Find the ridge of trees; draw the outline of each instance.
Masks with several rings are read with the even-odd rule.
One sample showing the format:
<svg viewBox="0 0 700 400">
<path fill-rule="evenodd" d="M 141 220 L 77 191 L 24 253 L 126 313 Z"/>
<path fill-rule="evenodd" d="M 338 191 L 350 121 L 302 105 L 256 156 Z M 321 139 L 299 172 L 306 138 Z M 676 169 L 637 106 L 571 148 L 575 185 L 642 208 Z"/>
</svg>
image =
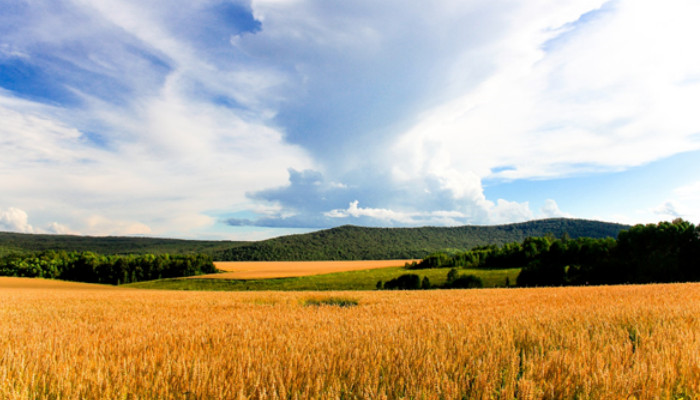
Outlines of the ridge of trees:
<svg viewBox="0 0 700 400">
<path fill-rule="evenodd" d="M 123 237 L 115 236 L 99 237 L 70 235 L 34 234 L 7 232 L 0 232 L 0 256 L 12 254 L 27 254 L 47 251 L 90 252 L 108 255 L 146 254 L 209 254 L 249 243 L 241 241 L 193 240 L 139 237 Z"/>
<path fill-rule="evenodd" d="M 218 261 L 303 261 L 326 260 L 417 259 L 447 248 L 455 252 L 491 244 L 500 245 L 523 240 L 528 237 L 544 236 L 549 233 L 558 237 L 567 233 L 571 238 L 586 237 L 600 238 L 617 236 L 618 232 L 630 227 L 626 225 L 575 219 L 546 219 L 515 224 L 487 226 L 433 227 L 407 228 L 373 228 L 348 225 L 304 234 L 292 235 L 254 242 L 188 240 L 135 237 L 96 237 L 65 235 L 27 234 L 0 232 L 0 257 L 12 254 L 31 254 L 44 251 L 90 252 L 108 255 L 149 254 L 206 254 Z"/>
<path fill-rule="evenodd" d="M 348 225 L 304 234 L 286 236 L 240 245 L 214 254 L 214 259 L 224 261 L 277 261 L 334 260 L 418 259 L 448 247 L 458 251 L 486 245 L 500 245 L 548 234 L 559 236 L 566 234 L 571 238 L 586 237 L 600 238 L 617 236 L 620 231 L 630 227 L 626 225 L 587 220 L 558 218 L 495 226 L 425 227 L 415 228 L 373 228 Z"/>
<path fill-rule="evenodd" d="M 211 258 L 205 254 L 188 255 L 150 254 L 128 255 L 103 255 L 87 252 L 46 251 L 32 254 L 18 254 L 10 255 L 0 258 L 0 276 L 35 277 L 92 283 L 110 284 L 114 285 L 149 280 L 190 276 L 217 272 Z"/>
</svg>

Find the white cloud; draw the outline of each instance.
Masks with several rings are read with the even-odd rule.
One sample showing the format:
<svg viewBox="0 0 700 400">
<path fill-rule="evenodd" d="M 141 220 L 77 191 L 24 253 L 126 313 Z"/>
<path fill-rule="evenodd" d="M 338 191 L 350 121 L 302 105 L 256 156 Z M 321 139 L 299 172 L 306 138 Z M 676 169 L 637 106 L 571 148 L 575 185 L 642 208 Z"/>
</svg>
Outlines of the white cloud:
<svg viewBox="0 0 700 400">
<path fill-rule="evenodd" d="M 486 202 L 481 212 L 484 216 L 478 220 L 474 220 L 472 215 L 453 210 L 445 210 L 418 212 L 397 211 L 383 208 L 367 208 L 359 207 L 359 201 L 356 200 L 350 203 L 347 209 L 334 209 L 323 214 L 327 217 L 340 219 L 353 218 L 358 219 L 367 218 L 393 224 L 406 225 L 446 225 L 451 226 L 469 224 L 504 224 L 516 222 L 522 222 L 534 219 L 535 217 L 527 202 L 519 203 L 499 199 L 496 203 Z"/>
<path fill-rule="evenodd" d="M 51 222 L 46 229 L 46 232 L 53 234 L 68 235 L 79 235 L 80 233 L 69 228 L 69 227 L 62 224 L 55 222 Z"/>
<path fill-rule="evenodd" d="M 112 149 L 104 149 L 85 141 L 82 133 L 70 125 L 52 118 L 46 109 L 28 113 L 25 101 L 16 103 L 10 98 L 0 96 L 0 114 L 6 123 L 0 128 L 0 149 L 5 156 L 0 161 L 0 179 L 3 183 L 2 201 L 22 205 L 26 209 L 54 210 L 45 214 L 46 219 L 75 227 L 81 233 L 98 235 L 122 233 L 172 235 L 214 224 L 216 219 L 204 213 L 220 210 L 248 201 L 245 196 L 248 191 L 264 189 L 275 182 L 284 183 L 289 165 L 304 167 L 311 163 L 302 150 L 285 144 L 280 133 L 263 125 L 244 121 L 231 111 L 201 104 L 186 104 L 181 97 L 167 98 L 154 102 L 142 128 L 132 132 L 133 139 L 112 142 Z M 110 215 L 109 221 L 120 228 L 109 228 L 107 223 L 95 223 L 89 220 L 95 215 Z"/>
<path fill-rule="evenodd" d="M 87 225 L 89 230 L 99 232 L 103 235 L 123 236 L 124 235 L 148 235 L 152 233 L 152 231 L 150 227 L 143 223 L 134 221 L 114 220 L 98 215 L 94 215 L 87 219 Z"/>
<path fill-rule="evenodd" d="M 359 201 L 355 200 L 350 203 L 347 209 L 335 209 L 324 213 L 325 217 L 340 219 L 353 218 L 357 219 L 368 218 L 372 220 L 376 220 L 391 224 L 408 225 L 414 225 L 418 224 L 425 225 L 430 225 L 434 224 L 441 225 L 458 225 L 463 223 L 465 215 L 457 211 L 408 212 L 404 212 L 381 208 L 367 208 L 359 207 Z"/>
<path fill-rule="evenodd" d="M 79 232 L 74 231 L 67 226 L 54 222 L 47 225 L 46 229 L 34 228 L 29 222 L 29 215 L 24 210 L 10 206 L 7 210 L 0 209 L 0 230 L 13 232 L 26 233 L 42 233 L 65 234 L 79 234 Z"/>
<path fill-rule="evenodd" d="M 308 0 L 254 0 L 248 5 L 262 25 L 260 31 L 239 33 L 232 25 L 215 26 L 196 19 L 217 2 L 107 0 L 37 3 L 14 31 L 6 29 L 0 42 L 0 58 L 40 63 L 57 87 L 78 99 L 67 105 L 45 99 L 21 100 L 8 91 L 0 91 L 0 163 L 0 203 L 17 205 L 31 214 L 34 226 L 49 226 L 48 231 L 94 234 L 126 233 L 181 236 L 206 231 L 218 221 L 215 215 L 274 206 L 277 217 L 296 213 L 245 195 L 287 184 L 287 169 L 321 171 L 332 189 L 311 194 L 334 194 L 331 200 L 307 198 L 285 204 L 313 204 L 314 217 L 354 218 L 401 223 L 499 223 L 526 220 L 535 216 L 528 203 L 486 198 L 481 180 L 559 177 L 588 171 L 619 170 L 700 147 L 692 135 L 700 132 L 700 118 L 694 108 L 700 103 L 700 53 L 693 51 L 700 29 L 695 21 L 700 5 L 693 0 L 670 0 L 662 6 L 647 0 L 595 0 L 507 2 L 484 0 L 434 2 L 362 1 L 337 4 Z M 547 201 L 539 216 L 566 216 L 553 200 Z M 216 40 L 202 40 L 215 27 Z M 270 192 L 264 200 L 275 203 L 274 193 Z"/>
<path fill-rule="evenodd" d="M 398 211 L 382 208 L 360 207 L 358 200 L 352 201 L 346 209 L 336 209 L 323 213 L 326 217 L 338 219 L 352 218 L 356 219 L 369 218 L 387 223 L 403 225 L 443 225 L 452 226 L 468 224 L 505 224 L 528 221 L 538 218 L 572 217 L 570 214 L 562 212 L 554 200 L 548 199 L 537 216 L 531 209 L 528 202 L 520 203 L 499 199 L 495 202 L 486 201 L 481 204 L 482 208 L 477 211 L 472 210 L 471 214 L 453 210 L 444 210 L 421 212 L 414 212 Z"/>
<path fill-rule="evenodd" d="M 6 210 L 0 209 L 0 229 L 14 232 L 27 233 L 34 233 L 34 229 L 28 222 L 28 216 L 26 212 L 20 209 L 12 207 L 10 207 Z"/>
<path fill-rule="evenodd" d="M 0 49 L 7 57 L 17 57 L 23 47 L 32 50 L 40 43 L 46 48 L 69 49 L 60 56 L 82 69 L 105 75 L 105 81 L 114 78 L 131 91 L 127 103 L 93 94 L 91 85 L 68 87 L 82 101 L 79 106 L 46 105 L 37 101 L 23 100 L 0 88 L 0 154 L 0 179 L 3 183 L 0 199 L 3 203 L 18 204 L 31 213 L 39 225 L 55 233 L 79 232 L 92 235 L 138 234 L 188 236 L 194 233 L 206 235 L 218 219 L 211 215 L 248 203 L 245 193 L 283 184 L 289 167 L 301 169 L 313 166 L 311 159 L 301 147 L 285 143 L 283 131 L 271 123 L 274 88 L 281 82 L 273 67 L 224 65 L 206 51 L 180 38 L 172 30 L 165 12 L 178 13 L 191 6 L 190 2 L 150 4 L 126 1 L 78 2 L 64 5 L 55 15 L 38 10 L 11 39 L 18 44 Z M 90 37 L 108 37 L 111 45 L 106 47 L 90 45 Z M 241 108 L 215 102 L 212 98 L 229 98 Z M 72 51 L 72 44 L 84 42 L 87 54 Z M 147 65 L 156 57 L 169 63 L 167 67 Z M 67 17 L 74 21 L 68 27 L 58 27 Z M 105 143 L 95 142 L 91 135 L 98 135 Z M 26 57 L 35 56 L 28 50 Z"/>
<path fill-rule="evenodd" d="M 422 114 L 416 124 L 401 135 L 389 153 L 388 159 L 401 160 L 393 166 L 397 178 L 429 174 L 447 180 L 469 182 L 469 193 L 479 193 L 482 178 L 549 178 L 602 170 L 620 170 L 700 147 L 696 135 L 700 130 L 700 115 L 691 108 L 700 101 L 700 57 L 694 50 L 694 38 L 700 36 L 700 28 L 691 17 L 700 11 L 700 3 L 680 0 L 664 3 L 663 8 L 651 1 L 623 1 L 609 4 L 599 13 L 562 29 L 553 29 L 574 21 L 594 4 L 590 2 L 568 3 L 565 10 L 557 8 L 558 3 L 538 17 L 516 19 L 501 40 L 490 48 L 499 54 L 493 58 L 495 68 L 492 74 L 477 86 Z M 522 12 L 533 12 L 537 7 L 523 6 Z"/>
<path fill-rule="evenodd" d="M 570 217 L 574 217 L 570 214 L 561 211 L 558 205 L 555 200 L 551 199 L 547 199 L 544 206 L 540 210 L 540 214 L 542 218 L 551 218 Z"/>
<path fill-rule="evenodd" d="M 522 222 L 534 219 L 534 215 L 530 209 L 528 202 L 521 203 L 509 201 L 502 199 L 498 199 L 495 205 L 493 205 L 488 210 L 488 224 L 504 224 L 518 222 Z"/>
</svg>

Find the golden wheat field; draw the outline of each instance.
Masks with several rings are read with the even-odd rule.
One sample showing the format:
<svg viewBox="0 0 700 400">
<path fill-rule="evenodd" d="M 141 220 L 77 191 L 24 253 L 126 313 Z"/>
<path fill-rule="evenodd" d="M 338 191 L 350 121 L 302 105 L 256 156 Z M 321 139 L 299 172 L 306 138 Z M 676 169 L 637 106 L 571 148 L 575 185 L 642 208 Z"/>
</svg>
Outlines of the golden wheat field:
<svg viewBox="0 0 700 400">
<path fill-rule="evenodd" d="M 360 261 L 278 261 L 270 262 L 266 261 L 258 262 L 215 262 L 216 269 L 228 272 L 224 273 L 196 276 L 196 278 L 245 279 L 277 278 L 306 276 L 331 273 L 373 269 L 382 268 L 404 266 L 406 262 L 418 261 L 420 260 L 362 260 Z"/>
<path fill-rule="evenodd" d="M 114 290 L 118 290 L 118 287 L 113 286 L 85 283 L 46 279 L 15 277 L 10 277 L 0 276 L 0 290 L 12 288 L 57 289 L 67 289 L 71 290 L 82 289 L 87 289 Z"/>
<path fill-rule="evenodd" d="M 183 292 L 124 290 L 78 290 L 0 287 L 0 399 L 243 399 L 248 398 L 327 399 L 691 399 L 700 397 L 700 284 L 568 288 L 350 292 Z M 350 307 L 304 305 L 309 298 L 323 299 L 329 296 L 358 300 L 358 306 Z"/>
</svg>

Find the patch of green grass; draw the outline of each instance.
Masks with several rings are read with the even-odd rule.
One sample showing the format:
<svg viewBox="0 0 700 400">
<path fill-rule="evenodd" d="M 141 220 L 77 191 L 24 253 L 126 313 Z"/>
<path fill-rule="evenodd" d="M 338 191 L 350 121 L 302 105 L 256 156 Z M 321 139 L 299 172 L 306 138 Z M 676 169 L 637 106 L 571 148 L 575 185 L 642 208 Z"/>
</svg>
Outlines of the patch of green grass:
<svg viewBox="0 0 700 400">
<path fill-rule="evenodd" d="M 221 279 L 185 278 L 166 279 L 134 283 L 122 286 L 134 288 L 151 289 L 178 290 L 240 291 L 314 291 L 375 290 L 377 281 L 388 281 L 408 272 L 418 274 L 422 280 L 426 275 L 433 286 L 444 285 L 449 268 L 444 268 L 420 270 L 407 270 L 402 267 L 376 269 L 344 272 L 311 276 L 288 278 L 237 280 Z M 506 277 L 513 286 L 521 269 L 510 269 L 487 270 L 481 269 L 459 269 L 460 274 L 472 274 L 482 279 L 485 287 L 505 287 Z"/>
<path fill-rule="evenodd" d="M 304 306 L 321 306 L 325 305 L 329 306 L 346 307 L 357 306 L 360 302 L 356 299 L 344 297 L 328 297 L 326 298 L 309 298 L 304 300 L 303 303 Z"/>
</svg>

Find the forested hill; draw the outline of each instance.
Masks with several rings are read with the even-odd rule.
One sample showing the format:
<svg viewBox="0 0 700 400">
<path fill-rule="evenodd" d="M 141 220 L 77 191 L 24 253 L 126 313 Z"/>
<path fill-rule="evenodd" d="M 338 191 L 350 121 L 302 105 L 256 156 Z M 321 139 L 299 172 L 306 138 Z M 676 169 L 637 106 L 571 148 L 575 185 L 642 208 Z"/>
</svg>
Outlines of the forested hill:
<svg viewBox="0 0 700 400">
<path fill-rule="evenodd" d="M 535 237 L 550 234 L 559 237 L 566 233 L 572 238 L 585 237 L 599 238 L 616 237 L 619 231 L 631 227 L 623 225 L 593 221 L 569 219 L 549 219 L 515 224 L 495 226 L 432 227 L 410 228 L 374 228 L 346 226 L 304 234 L 285 236 L 258 242 L 209 241 L 130 237 L 96 237 L 61 235 L 27 234 L 0 232 L 0 256 L 17 253 L 31 253 L 51 250 L 58 251 L 88 251 L 106 255 L 127 254 L 208 254 L 215 260 L 352 260 L 367 259 L 398 259 L 421 258 L 432 252 L 448 249 L 467 250 L 480 245 L 520 242 L 527 237 Z"/>
<path fill-rule="evenodd" d="M 305 234 L 285 236 L 238 246 L 212 254 L 215 260 L 241 261 L 298 260 L 350 260 L 373 259 L 406 259 L 421 258 L 433 252 L 448 249 L 468 250 L 476 246 L 519 242 L 528 237 L 544 236 L 549 234 L 559 237 L 566 235 L 572 238 L 587 237 L 597 238 L 616 237 L 621 230 L 630 229 L 627 225 L 575 219 L 547 219 L 507 225 L 490 226 L 432 227 L 410 228 L 368 228 L 349 225 Z"/>
<path fill-rule="evenodd" d="M 9 254 L 22 254 L 46 251 L 72 251 L 81 252 L 88 251 L 105 255 L 134 254 L 195 254 L 202 253 L 210 255 L 248 242 L 219 241 L 187 240 L 137 237 L 98 237 L 65 235 L 31 234 L 0 232 L 0 257 Z"/>
</svg>

